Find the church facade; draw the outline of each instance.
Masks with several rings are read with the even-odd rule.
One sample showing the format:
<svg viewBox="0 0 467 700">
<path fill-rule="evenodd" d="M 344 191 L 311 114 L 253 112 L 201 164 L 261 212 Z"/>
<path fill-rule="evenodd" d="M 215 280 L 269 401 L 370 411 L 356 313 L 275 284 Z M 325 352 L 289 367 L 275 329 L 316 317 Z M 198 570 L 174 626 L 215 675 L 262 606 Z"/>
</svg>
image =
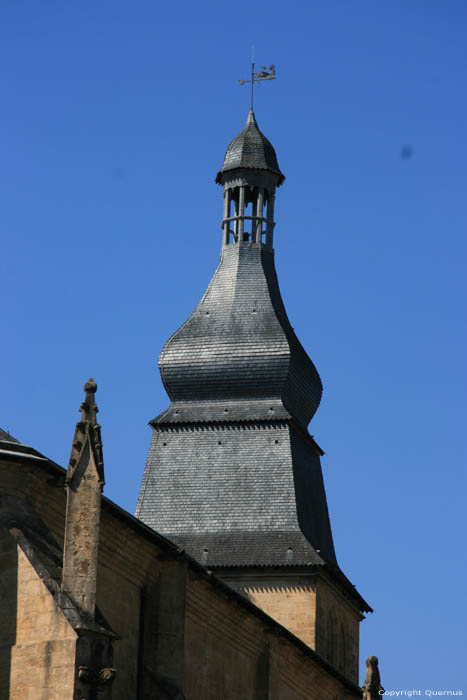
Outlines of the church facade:
<svg viewBox="0 0 467 700">
<path fill-rule="evenodd" d="M 97 421 L 96 383 L 87 381 L 67 470 L 0 430 L 0 699 L 20 700 L 153 700 L 347 700 L 363 696 L 358 684 L 359 622 L 371 609 L 340 569 L 336 559 L 320 462 L 323 452 L 307 430 L 323 391 L 319 374 L 294 333 L 284 310 L 274 265 L 274 198 L 284 180 L 274 149 L 250 112 L 246 125 L 230 145 L 216 181 L 224 188 L 221 261 L 202 300 L 185 324 L 169 339 L 160 356 L 160 374 L 172 404 L 152 421 L 153 437 L 134 518 L 103 496 L 104 471 L 101 429 Z"/>
</svg>

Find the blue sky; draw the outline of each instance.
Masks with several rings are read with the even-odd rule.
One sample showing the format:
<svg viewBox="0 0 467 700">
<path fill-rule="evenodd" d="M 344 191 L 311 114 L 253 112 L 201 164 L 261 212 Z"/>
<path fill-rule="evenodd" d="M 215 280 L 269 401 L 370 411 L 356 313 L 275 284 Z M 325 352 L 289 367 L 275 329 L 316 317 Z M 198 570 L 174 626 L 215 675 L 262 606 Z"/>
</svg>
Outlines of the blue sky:
<svg viewBox="0 0 467 700">
<path fill-rule="evenodd" d="M 341 567 L 376 611 L 361 626 L 361 658 L 377 654 L 386 689 L 466 690 L 465 675 L 465 259 L 466 202 L 465 185 L 467 102 L 465 86 L 467 8 L 464 1 L 351 1 L 265 3 L 114 1 L 3 0 L 0 9 L 2 124 L 0 136 L 0 205 L 3 392 L 0 404 L 0 426 L 66 466 L 84 383 L 91 375 L 97 379 L 108 497 L 133 512 L 150 438 L 147 422 L 168 405 L 155 364 L 163 343 L 194 309 L 217 265 L 221 239 L 222 196 L 214 180 L 228 143 L 243 126 L 248 110 L 248 88 L 236 82 L 248 76 L 252 43 L 259 65 L 276 64 L 279 78 L 255 91 L 257 123 L 274 145 L 287 180 L 277 195 L 275 246 L 280 285 L 291 322 L 322 376 L 326 393 L 309 430 L 326 452 L 323 465 L 337 552 Z M 410 147 L 410 158 L 401 157 L 402 148 Z"/>
</svg>

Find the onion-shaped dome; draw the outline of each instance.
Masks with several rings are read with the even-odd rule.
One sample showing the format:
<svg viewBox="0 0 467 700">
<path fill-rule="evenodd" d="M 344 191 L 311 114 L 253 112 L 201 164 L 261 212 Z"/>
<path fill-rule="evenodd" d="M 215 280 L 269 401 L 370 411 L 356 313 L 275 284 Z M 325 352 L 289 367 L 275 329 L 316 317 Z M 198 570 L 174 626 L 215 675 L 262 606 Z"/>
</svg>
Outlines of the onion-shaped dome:
<svg viewBox="0 0 467 700">
<path fill-rule="evenodd" d="M 203 298 L 191 316 L 167 342 L 159 358 L 159 366 L 164 386 L 172 401 L 171 407 L 156 419 L 157 424 L 188 422 L 247 420 L 275 421 L 292 417 L 305 429 L 318 407 L 322 392 L 322 385 L 318 372 L 297 338 L 287 317 L 280 293 L 272 254 L 259 246 L 227 246 L 223 250 L 220 264 Z"/>
<path fill-rule="evenodd" d="M 278 176 L 277 186 L 281 185 L 285 178 L 279 167 L 276 154 L 272 145 L 259 129 L 253 111 L 251 110 L 244 128 L 233 140 L 228 146 L 223 165 L 216 178 L 217 184 L 223 184 L 222 175 L 228 171 L 239 169 L 243 169 L 266 170 Z"/>
</svg>

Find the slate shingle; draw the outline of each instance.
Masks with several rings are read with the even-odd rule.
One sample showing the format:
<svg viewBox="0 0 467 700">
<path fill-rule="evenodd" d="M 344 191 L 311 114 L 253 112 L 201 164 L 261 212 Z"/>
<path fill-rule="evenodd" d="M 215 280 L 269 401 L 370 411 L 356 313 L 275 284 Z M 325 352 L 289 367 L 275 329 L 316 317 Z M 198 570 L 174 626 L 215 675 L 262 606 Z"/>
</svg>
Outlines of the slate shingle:
<svg viewBox="0 0 467 700">
<path fill-rule="evenodd" d="M 228 146 L 223 165 L 216 177 L 216 182 L 222 184 L 222 174 L 228 171 L 239 169 L 265 170 L 276 174 L 278 177 L 277 187 L 281 185 L 285 178 L 279 167 L 276 154 L 272 145 L 269 141 L 259 129 L 255 117 L 254 112 L 251 110 L 244 128 L 233 140 Z"/>
<path fill-rule="evenodd" d="M 156 423 L 243 420 L 274 420 L 293 416 L 305 429 L 318 407 L 322 392 L 322 385 L 318 372 L 298 340 L 287 317 L 281 297 L 274 264 L 274 254 L 259 243 L 251 243 L 243 246 L 231 245 L 223 248 L 219 266 L 203 298 L 191 316 L 166 344 L 159 359 L 161 377 L 172 404 L 171 408 L 157 419 Z"/>
<path fill-rule="evenodd" d="M 327 564 L 337 569 L 318 450 L 307 434 L 307 426 L 321 402 L 322 386 L 319 374 L 294 333 L 281 298 L 271 246 L 238 237 L 235 243 L 224 245 L 219 266 L 195 311 L 167 342 L 159 358 L 160 373 L 172 405 L 151 422 L 154 432 L 135 514 L 149 526 L 185 547 L 188 553 L 210 566 L 297 566 Z M 217 181 L 223 183 L 226 171 L 241 170 L 245 189 L 257 187 L 258 174 L 272 173 L 273 188 L 284 180 L 274 149 L 258 128 L 252 111 L 244 128 L 230 144 Z"/>
<path fill-rule="evenodd" d="M 289 555 L 289 564 L 298 565 L 317 564 L 319 549 L 323 559 L 332 565 L 336 563 L 319 457 L 313 447 L 285 421 L 277 422 L 156 426 L 153 436 L 135 515 L 152 528 L 185 547 L 188 553 L 210 566 L 241 565 L 249 557 L 249 564 L 261 566 L 285 564 Z M 201 557 L 205 548 L 210 554 L 205 563 Z M 286 553 L 290 547 L 293 555 Z"/>
</svg>

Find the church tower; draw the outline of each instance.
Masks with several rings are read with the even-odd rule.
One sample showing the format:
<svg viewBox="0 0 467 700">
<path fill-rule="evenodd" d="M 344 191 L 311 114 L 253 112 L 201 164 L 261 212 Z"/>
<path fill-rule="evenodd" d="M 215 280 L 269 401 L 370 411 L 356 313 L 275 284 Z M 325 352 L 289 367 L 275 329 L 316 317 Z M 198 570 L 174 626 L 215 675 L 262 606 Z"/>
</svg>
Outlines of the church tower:
<svg viewBox="0 0 467 700">
<path fill-rule="evenodd" d="M 196 310 L 164 346 L 159 361 L 161 377 L 172 404 L 151 422 L 154 432 L 136 510 L 137 518 L 172 540 L 263 609 L 330 662 L 338 670 L 354 681 L 358 679 L 358 628 L 363 612 L 372 611 L 337 565 L 320 462 L 323 452 L 306 429 L 319 405 L 323 388 L 318 372 L 293 331 L 282 302 L 274 262 L 274 194 L 284 179 L 273 147 L 259 129 L 252 110 L 243 129 L 230 144 L 216 182 L 225 189 L 220 263 Z"/>
</svg>

